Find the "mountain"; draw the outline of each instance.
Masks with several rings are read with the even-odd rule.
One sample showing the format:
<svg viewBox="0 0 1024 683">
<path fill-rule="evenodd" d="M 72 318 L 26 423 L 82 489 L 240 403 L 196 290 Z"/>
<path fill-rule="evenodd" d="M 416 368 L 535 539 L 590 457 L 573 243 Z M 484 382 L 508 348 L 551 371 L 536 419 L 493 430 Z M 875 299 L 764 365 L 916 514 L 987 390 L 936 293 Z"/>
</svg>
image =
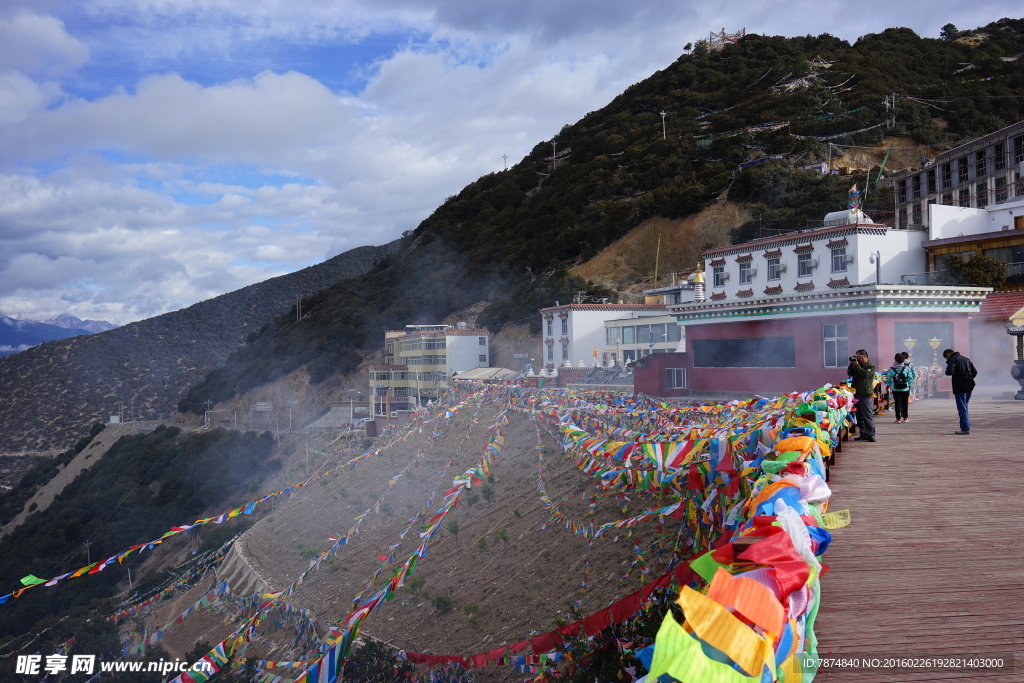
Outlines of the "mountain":
<svg viewBox="0 0 1024 683">
<path fill-rule="evenodd" d="M 144 419 L 170 415 L 180 395 L 213 368 L 223 363 L 228 355 L 275 316 L 294 307 L 298 297 L 305 297 L 338 281 L 366 271 L 397 248 L 397 241 L 380 247 L 366 246 L 347 251 L 322 263 L 237 290 L 179 310 L 95 334 L 48 325 L 42 327 L 60 332 L 56 339 L 0 359 L 0 381 L 5 399 L 0 403 L 0 452 L 46 450 L 68 447 L 89 424 L 114 412 L 118 399 L 134 409 L 134 417 Z M 35 330 L 40 323 L 24 323 L 24 329 Z M 0 326 L 0 330 L 18 330 L 17 325 Z"/>
<path fill-rule="evenodd" d="M 0 314 L 0 357 L 16 353 L 45 342 L 72 337 L 90 333 L 82 329 L 71 329 L 61 326 L 27 320 L 19 320 Z"/>
<path fill-rule="evenodd" d="M 665 69 L 632 86 L 606 106 L 565 127 L 508 170 L 483 176 L 443 203 L 403 241 L 399 250 L 356 279 L 341 281 L 303 302 L 303 319 L 281 315 L 184 396 L 178 408 L 200 413 L 206 400 L 223 401 L 305 365 L 313 382 L 354 369 L 367 354 L 382 346 L 383 330 L 436 321 L 478 302 L 488 302 L 477 323 L 499 327 L 510 322 L 538 324 L 536 308 L 583 293 L 601 294 L 594 285 L 570 274 L 569 268 L 587 260 L 649 218 L 676 219 L 692 215 L 716 201 L 732 200 L 758 206 L 753 218 L 734 232 L 734 240 L 745 240 L 763 230 L 792 230 L 820 220 L 827 211 L 844 208 L 849 184 L 866 181 L 863 174 L 851 178 L 800 170 L 797 166 L 854 153 L 834 144 L 880 147 L 883 137 L 902 139 L 919 156 L 1016 121 L 1024 96 L 1024 20 L 1004 19 L 953 39 L 922 38 L 909 29 L 897 28 L 864 36 L 852 44 L 828 34 L 790 38 L 750 35 L 716 50 L 703 41 Z M 892 208 L 891 187 L 871 192 L 865 209 L 878 216 Z M 901 163 L 914 156 L 903 148 Z"/>
<path fill-rule="evenodd" d="M 68 313 L 64 313 L 57 316 L 41 322 L 45 324 L 52 325 L 68 329 L 81 329 L 91 333 L 95 333 L 105 331 L 118 327 L 110 322 L 99 320 L 83 320 L 75 316 Z"/>
</svg>

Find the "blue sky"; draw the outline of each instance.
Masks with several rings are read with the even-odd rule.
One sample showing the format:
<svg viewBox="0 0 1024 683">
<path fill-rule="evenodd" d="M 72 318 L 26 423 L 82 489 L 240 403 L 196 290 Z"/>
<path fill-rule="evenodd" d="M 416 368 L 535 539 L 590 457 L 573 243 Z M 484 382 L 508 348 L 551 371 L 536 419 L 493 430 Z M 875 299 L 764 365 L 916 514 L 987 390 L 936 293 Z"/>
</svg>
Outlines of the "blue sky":
<svg viewBox="0 0 1024 683">
<path fill-rule="evenodd" d="M 443 200 L 483 173 L 501 169 L 505 153 L 511 164 L 561 128 L 677 58 L 684 45 L 723 27 L 784 36 L 828 32 L 850 40 L 892 26 L 907 26 L 933 37 L 947 21 L 968 28 L 1020 13 L 1019 3 L 991 0 L 972 3 L 934 2 L 791 3 L 587 0 L 492 2 L 481 0 L 306 0 L 91 0 L 87 2 L 0 0 L 0 312 L 38 320 L 65 312 L 123 323 L 171 310 L 314 263 L 361 244 L 383 244 L 415 226 Z"/>
</svg>

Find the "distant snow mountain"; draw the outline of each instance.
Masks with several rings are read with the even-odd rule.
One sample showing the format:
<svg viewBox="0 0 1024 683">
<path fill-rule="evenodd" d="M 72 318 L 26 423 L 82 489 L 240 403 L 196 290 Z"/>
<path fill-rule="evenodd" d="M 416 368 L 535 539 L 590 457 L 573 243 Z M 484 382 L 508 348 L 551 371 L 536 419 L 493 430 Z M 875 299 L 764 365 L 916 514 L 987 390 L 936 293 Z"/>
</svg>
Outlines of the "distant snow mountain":
<svg viewBox="0 0 1024 683">
<path fill-rule="evenodd" d="M 19 320 L 0 314 L 0 357 L 14 354 L 41 343 L 113 329 L 117 326 L 105 321 L 83 320 L 69 314 L 63 314 L 45 321 Z"/>
<path fill-rule="evenodd" d="M 71 314 L 65 313 L 44 321 L 38 321 L 42 324 L 51 325 L 67 329 L 80 329 L 91 333 L 95 333 L 105 331 L 119 327 L 109 322 L 100 320 L 83 320 Z"/>
<path fill-rule="evenodd" d="M 80 329 L 68 329 L 48 324 L 25 320 L 16 320 L 0 313 L 0 356 L 10 355 L 45 342 L 81 335 L 90 333 Z"/>
</svg>

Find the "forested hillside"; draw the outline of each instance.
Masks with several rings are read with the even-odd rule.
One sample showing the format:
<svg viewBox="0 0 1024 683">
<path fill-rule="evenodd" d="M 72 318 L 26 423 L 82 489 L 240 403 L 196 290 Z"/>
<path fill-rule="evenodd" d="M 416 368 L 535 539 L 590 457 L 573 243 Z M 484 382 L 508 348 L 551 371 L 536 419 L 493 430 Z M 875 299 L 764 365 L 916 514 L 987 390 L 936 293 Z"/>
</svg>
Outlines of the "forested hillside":
<svg viewBox="0 0 1024 683">
<path fill-rule="evenodd" d="M 383 329 L 434 321 L 481 300 L 489 302 L 478 322 L 497 327 L 509 322 L 534 321 L 536 308 L 596 288 L 569 274 L 568 267 L 588 259 L 651 216 L 674 218 L 691 215 L 718 198 L 761 203 L 764 208 L 733 234 L 738 241 L 765 230 L 798 229 L 845 205 L 850 179 L 796 170 L 796 166 L 827 158 L 830 140 L 848 145 L 877 143 L 884 136 L 902 136 L 935 148 L 1013 123 L 1024 98 L 1024 20 L 1006 19 L 961 35 L 947 28 L 944 39 L 922 38 L 904 27 L 865 36 L 852 44 L 829 35 L 788 38 L 751 35 L 716 52 L 703 43 L 665 69 L 631 87 L 605 107 L 564 128 L 507 171 L 486 175 L 443 203 L 402 242 L 401 248 L 362 276 L 337 283 L 304 303 L 308 317 L 281 316 L 184 397 L 179 408 L 198 412 L 206 399 L 223 400 L 307 364 L 313 381 L 356 368 L 362 352 L 381 346 Z M 890 208 L 891 195 L 875 191 L 866 208 Z M 740 164 L 770 157 L 771 162 L 743 169 Z"/>
<path fill-rule="evenodd" d="M 183 391 L 221 363 L 250 335 L 254 337 L 263 325 L 285 311 L 294 311 L 297 297 L 305 297 L 347 277 L 365 272 L 378 260 L 397 249 L 397 241 L 381 247 L 359 247 L 311 267 L 253 285 L 179 310 L 101 333 L 46 343 L 0 359 L 0 381 L 4 399 L 0 404 L 0 451 L 46 450 L 69 447 L 91 422 L 117 412 L 118 399 L 130 410 L 134 401 L 134 417 L 143 419 L 170 416 Z"/>
<path fill-rule="evenodd" d="M 273 448 L 272 434 L 221 430 L 183 435 L 176 429 L 161 426 L 149 434 L 122 437 L 100 461 L 73 480 L 45 511 L 37 512 L 0 541 L 0 584 L 8 591 L 17 587 L 25 574 L 50 577 L 60 575 L 122 550 L 129 545 L 159 537 L 170 527 L 199 517 L 202 512 L 246 500 L 268 476 L 281 469 L 281 461 L 269 458 Z M 113 567 L 85 581 L 61 583 L 54 587 L 37 588 L 31 599 L 13 601 L 0 610 L 0 637 L 15 635 L 50 614 L 64 613 L 114 595 L 125 576 L 123 567 Z M 226 530 L 213 526 L 202 538 L 213 548 L 238 531 L 236 523 Z M 17 488 L 0 498 L 0 504 L 18 496 L 46 473 L 31 471 Z M 146 558 L 144 554 L 132 557 L 124 565 L 135 567 L 135 580 L 139 579 L 138 565 Z"/>
</svg>

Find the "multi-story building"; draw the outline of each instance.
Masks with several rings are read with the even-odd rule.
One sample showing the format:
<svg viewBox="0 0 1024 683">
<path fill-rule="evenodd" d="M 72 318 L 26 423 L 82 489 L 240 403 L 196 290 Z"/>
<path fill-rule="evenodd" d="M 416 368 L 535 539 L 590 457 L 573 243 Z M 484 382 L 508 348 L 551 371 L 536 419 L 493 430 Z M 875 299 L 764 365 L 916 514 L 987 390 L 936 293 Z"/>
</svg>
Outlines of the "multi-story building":
<svg viewBox="0 0 1024 683">
<path fill-rule="evenodd" d="M 825 292 L 856 285 L 898 283 L 903 274 L 919 272 L 925 267 L 925 253 L 920 244 L 929 236 L 923 229 L 894 229 L 875 223 L 857 208 L 829 213 L 824 219 L 824 227 L 794 232 L 703 252 L 706 297 L 713 303 L 740 299 L 751 300 L 794 293 Z"/>
<path fill-rule="evenodd" d="M 446 325 L 408 325 L 405 330 L 385 330 L 384 364 L 369 366 L 369 381 L 371 394 L 374 398 L 374 415 L 385 415 L 390 411 L 407 410 L 437 398 L 440 391 L 446 388 L 453 373 L 464 372 L 474 368 L 489 366 L 489 332 L 485 329 L 470 329 L 463 323 L 456 328 Z"/>
<path fill-rule="evenodd" d="M 630 311 L 630 317 L 604 321 L 605 339 L 601 360 L 603 365 L 611 365 L 616 362 L 627 363 L 654 353 L 666 353 L 676 351 L 681 342 L 680 333 L 681 329 L 676 322 L 675 316 L 670 314 L 647 315 L 643 312 Z"/>
<path fill-rule="evenodd" d="M 632 304 L 566 304 L 541 309 L 543 367 L 551 369 L 561 366 L 572 366 L 578 362 L 582 365 L 594 365 L 594 355 L 607 347 L 607 336 L 604 321 L 628 317 L 632 314 L 663 315 L 667 312 L 664 305 Z"/>
<path fill-rule="evenodd" d="M 902 279 L 903 284 L 937 284 L 947 279 L 944 273 L 944 263 L 952 255 L 968 258 L 975 254 L 982 254 L 1005 264 L 1008 289 L 1024 289 L 1024 195 L 1006 202 L 981 208 L 935 205 L 929 207 L 929 236 L 922 244 L 926 254 L 927 272 L 906 274 Z"/>
<path fill-rule="evenodd" d="M 891 180 L 894 186 L 896 226 L 902 228 L 918 225 L 927 226 L 930 221 L 928 205 L 936 204 L 981 209 L 1024 195 L 1024 183 L 1021 179 L 1024 168 L 1024 122 L 1019 122 L 995 132 L 968 142 L 938 155 L 933 162 L 918 170 L 907 169 L 896 173 Z"/>
<path fill-rule="evenodd" d="M 694 286 L 692 282 L 686 279 L 675 281 L 670 285 L 646 290 L 644 290 L 644 303 L 649 304 L 666 305 L 682 303 L 694 300 Z M 673 281 L 677 276 L 673 274 Z"/>
<path fill-rule="evenodd" d="M 839 382 L 845 378 L 849 355 L 859 348 L 867 349 L 878 366 L 885 367 L 896 352 L 907 351 L 915 365 L 940 375 L 944 366 L 940 351 L 948 347 L 970 352 L 969 318 L 977 312 L 989 288 L 895 284 L 925 264 L 924 240 L 929 236 L 923 229 L 895 229 L 875 223 L 855 208 L 826 215 L 825 226 L 703 252 L 708 299 L 668 306 L 682 328 L 678 353 L 651 355 L 638 360 L 635 390 L 662 396 L 690 396 L 787 392 L 802 386 Z M 938 381 L 940 390 L 949 390 L 947 377 Z"/>
</svg>

